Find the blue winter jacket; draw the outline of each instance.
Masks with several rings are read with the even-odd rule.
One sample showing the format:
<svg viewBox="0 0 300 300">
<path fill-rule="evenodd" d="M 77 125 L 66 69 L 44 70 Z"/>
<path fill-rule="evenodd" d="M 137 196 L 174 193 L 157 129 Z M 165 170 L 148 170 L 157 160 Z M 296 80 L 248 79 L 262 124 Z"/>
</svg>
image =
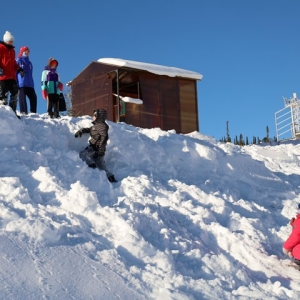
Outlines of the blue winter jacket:
<svg viewBox="0 0 300 300">
<path fill-rule="evenodd" d="M 25 87 L 29 87 L 34 88 L 33 71 L 33 66 L 31 62 L 30 61 L 28 56 L 22 56 L 17 59 L 17 64 L 25 71 L 25 75 L 23 78 L 18 72 L 17 77 L 18 85 L 20 88 Z"/>
</svg>

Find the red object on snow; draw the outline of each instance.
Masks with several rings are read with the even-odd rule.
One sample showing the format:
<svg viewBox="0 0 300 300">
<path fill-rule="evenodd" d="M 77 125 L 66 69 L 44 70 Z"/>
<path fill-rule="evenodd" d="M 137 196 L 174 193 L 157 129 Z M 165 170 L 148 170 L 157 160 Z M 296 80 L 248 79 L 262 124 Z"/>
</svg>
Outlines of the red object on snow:
<svg viewBox="0 0 300 300">
<path fill-rule="evenodd" d="M 298 214 L 293 222 L 291 222 L 292 230 L 291 234 L 290 235 L 283 245 L 283 248 L 289 251 L 291 251 L 292 254 L 295 259 L 300 260 L 300 214 Z"/>
</svg>

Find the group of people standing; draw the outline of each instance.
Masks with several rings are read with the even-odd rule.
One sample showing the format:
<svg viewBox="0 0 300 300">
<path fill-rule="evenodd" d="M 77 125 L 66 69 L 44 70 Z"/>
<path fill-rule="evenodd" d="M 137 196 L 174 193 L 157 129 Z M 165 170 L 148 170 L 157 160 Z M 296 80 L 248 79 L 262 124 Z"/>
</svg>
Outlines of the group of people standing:
<svg viewBox="0 0 300 300">
<path fill-rule="evenodd" d="M 16 110 L 19 96 L 20 113 L 27 114 L 28 110 L 26 100 L 27 96 L 30 103 L 30 113 L 37 113 L 37 96 L 34 89 L 33 70 L 33 66 L 29 58 L 30 51 L 29 47 L 25 46 L 21 47 L 17 60 L 15 57 L 14 36 L 7 30 L 3 37 L 3 41 L 0 41 L 0 102 L 6 106 L 8 103 L 8 94 L 10 94 L 9 105 L 18 117 Z M 93 114 L 93 119 L 92 126 L 88 128 L 83 128 L 76 132 L 75 137 L 80 137 L 84 133 L 90 133 L 89 146 L 80 152 L 80 156 L 90 167 L 102 169 L 106 172 L 107 177 L 110 182 L 117 182 L 113 174 L 107 169 L 104 157 L 106 150 L 106 146 L 108 139 L 108 125 L 106 124 L 107 112 L 103 109 L 96 109 Z M 58 62 L 55 58 L 50 58 L 42 73 L 41 81 L 42 95 L 47 102 L 47 111 L 50 118 L 59 118 L 59 101 L 63 90 L 63 86 L 57 72 Z"/>
<path fill-rule="evenodd" d="M 28 46 L 22 46 L 16 60 L 14 41 L 14 36 L 7 30 L 3 36 L 3 41 L 0 41 L 0 103 L 5 105 L 9 104 L 19 119 L 21 117 L 16 114 L 17 105 L 19 99 L 20 114 L 28 114 L 28 110 L 26 98 L 28 96 L 30 107 L 29 113 L 37 113 L 37 96 L 35 91 L 33 75 L 33 65 L 29 58 L 30 50 Z M 58 62 L 56 59 L 50 58 L 42 73 L 42 95 L 45 100 L 47 100 L 47 109 L 48 115 L 52 118 L 59 118 L 59 97 L 63 90 L 63 85 L 60 81 L 59 75 L 56 70 L 58 66 Z M 8 95 L 10 94 L 9 102 L 8 99 Z"/>
</svg>

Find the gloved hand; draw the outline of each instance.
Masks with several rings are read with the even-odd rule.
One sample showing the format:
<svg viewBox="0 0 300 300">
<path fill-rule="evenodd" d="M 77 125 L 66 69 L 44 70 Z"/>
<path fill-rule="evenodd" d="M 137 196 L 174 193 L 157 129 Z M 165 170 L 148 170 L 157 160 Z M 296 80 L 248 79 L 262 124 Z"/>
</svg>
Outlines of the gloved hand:
<svg viewBox="0 0 300 300">
<path fill-rule="evenodd" d="M 83 131 L 79 130 L 74 134 L 76 135 L 74 135 L 76 139 L 79 135 L 80 138 L 82 136 L 82 132 Z"/>
<path fill-rule="evenodd" d="M 60 81 L 58 84 L 58 88 L 62 93 L 63 89 L 63 85 Z"/>
<path fill-rule="evenodd" d="M 26 73 L 22 68 L 18 68 L 20 69 L 18 70 L 20 75 L 22 76 L 20 77 L 24 77 Z"/>
<path fill-rule="evenodd" d="M 101 148 L 101 146 L 98 151 L 98 155 L 101 157 L 105 155 L 105 148 Z"/>
<path fill-rule="evenodd" d="M 42 95 L 45 100 L 46 98 L 47 100 L 48 94 L 47 90 L 42 90 Z"/>
<path fill-rule="evenodd" d="M 294 216 L 292 219 L 291 217 L 290 224 L 291 226 L 295 220 Z"/>
<path fill-rule="evenodd" d="M 3 69 L 0 68 L 0 75 L 1 77 L 4 73 Z"/>
</svg>

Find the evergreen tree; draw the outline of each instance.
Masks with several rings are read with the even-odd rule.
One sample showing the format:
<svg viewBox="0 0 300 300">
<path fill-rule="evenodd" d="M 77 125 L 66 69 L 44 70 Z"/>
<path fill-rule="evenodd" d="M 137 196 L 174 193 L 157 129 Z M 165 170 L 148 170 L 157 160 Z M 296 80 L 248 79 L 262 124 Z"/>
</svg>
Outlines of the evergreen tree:
<svg viewBox="0 0 300 300">
<path fill-rule="evenodd" d="M 245 145 L 243 138 L 243 136 L 244 135 L 240 134 L 239 145 L 241 146 Z"/>
<path fill-rule="evenodd" d="M 263 138 L 263 142 L 270 142 L 269 135 L 269 129 L 267 125 L 266 127 L 266 137 Z"/>
<path fill-rule="evenodd" d="M 247 136 L 246 139 L 246 145 L 249 145 L 248 138 Z"/>
<path fill-rule="evenodd" d="M 230 122 L 226 121 L 226 142 L 230 142 L 231 144 L 231 138 L 229 132 L 229 123 Z"/>
</svg>

